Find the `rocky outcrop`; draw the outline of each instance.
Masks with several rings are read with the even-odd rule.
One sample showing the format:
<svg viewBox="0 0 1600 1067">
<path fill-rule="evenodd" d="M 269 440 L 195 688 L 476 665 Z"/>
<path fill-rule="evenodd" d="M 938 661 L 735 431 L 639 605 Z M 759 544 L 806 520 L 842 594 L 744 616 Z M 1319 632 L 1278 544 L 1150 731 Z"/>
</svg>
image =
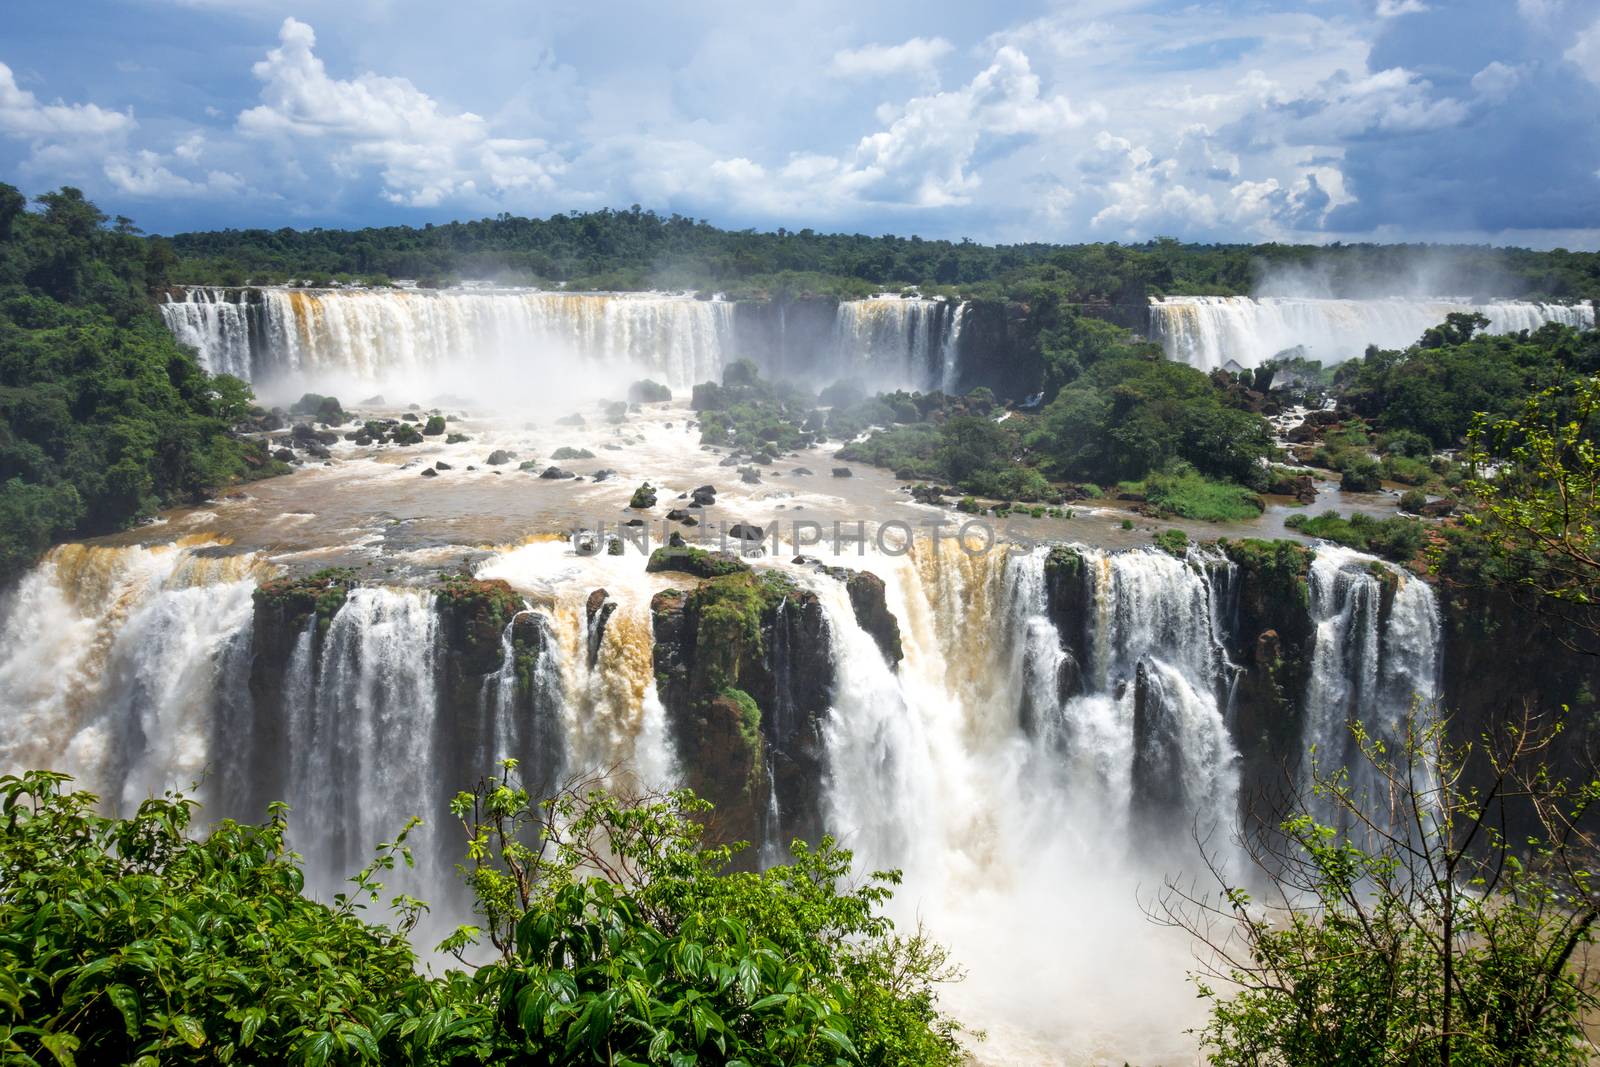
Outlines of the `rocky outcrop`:
<svg viewBox="0 0 1600 1067">
<path fill-rule="evenodd" d="M 862 628 L 874 641 L 891 667 L 897 667 L 904 657 L 899 623 L 887 605 L 885 583 L 875 574 L 837 566 L 820 568 L 823 572 L 843 582 L 856 620 Z"/>
<path fill-rule="evenodd" d="M 689 786 L 716 805 L 712 832 L 718 839 L 785 844 L 795 836 L 814 840 L 820 833 L 820 796 L 823 761 L 820 722 L 831 700 L 834 672 L 827 626 L 817 597 L 776 572 L 758 575 L 747 570 L 715 577 L 692 590 L 666 590 L 654 596 L 651 607 L 658 691 L 668 715 Z M 775 821 L 769 815 L 774 794 L 780 814 Z"/>
</svg>

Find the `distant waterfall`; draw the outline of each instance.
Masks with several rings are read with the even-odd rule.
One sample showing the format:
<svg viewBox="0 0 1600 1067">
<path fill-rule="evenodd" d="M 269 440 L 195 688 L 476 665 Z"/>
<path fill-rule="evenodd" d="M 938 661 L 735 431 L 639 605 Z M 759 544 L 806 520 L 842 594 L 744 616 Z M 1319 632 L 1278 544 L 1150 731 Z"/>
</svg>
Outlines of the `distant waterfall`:
<svg viewBox="0 0 1600 1067">
<path fill-rule="evenodd" d="M 832 352 L 813 369 L 824 377 L 860 379 L 873 388 L 953 389 L 959 376 L 959 332 L 967 306 L 947 301 L 912 297 L 877 297 L 869 299 L 841 301 L 836 312 Z"/>
<path fill-rule="evenodd" d="M 234 288 L 193 287 L 172 292 L 160 311 L 177 340 L 195 348 L 206 368 L 284 391 L 307 388 L 377 391 L 400 388 L 457 394 L 484 387 L 491 399 L 547 399 L 551 390 L 579 380 L 651 377 L 682 393 L 698 382 L 719 380 L 726 362 L 752 357 L 771 373 L 827 382 L 851 376 L 875 388 L 955 389 L 961 376 L 959 336 L 967 305 L 934 299 L 887 297 L 839 302 L 826 335 L 788 336 L 780 304 L 774 336 L 757 345 L 739 337 L 735 303 L 660 293 L 567 293 L 530 290 L 473 290 Z"/>
<path fill-rule="evenodd" d="M 209 370 L 236 374 L 256 382 L 350 383 L 377 390 L 396 382 L 426 381 L 443 387 L 451 378 L 440 372 L 498 377 L 502 385 L 537 376 L 562 377 L 615 370 L 619 375 L 652 376 L 677 389 L 719 378 L 731 342 L 732 304 L 665 294 L 572 294 L 525 290 L 319 290 L 276 288 L 222 290 L 196 287 L 183 290 L 161 306 L 164 319 L 178 340 L 196 347 Z"/>
<path fill-rule="evenodd" d="M 1360 300 L 1294 298 L 1204 297 L 1159 298 L 1150 305 L 1150 336 L 1162 345 L 1167 357 L 1209 372 L 1231 361 L 1245 368 L 1257 367 L 1279 353 L 1302 346 L 1306 357 L 1329 364 L 1361 355 L 1370 343 L 1386 349 L 1402 349 L 1419 340 L 1424 332 L 1454 312 L 1480 312 L 1490 320 L 1489 332 L 1502 334 L 1535 329 L 1552 321 L 1584 329 L 1596 326 L 1593 304 L 1550 304 L 1521 301 L 1468 302 L 1445 299 L 1382 299 Z"/>
</svg>

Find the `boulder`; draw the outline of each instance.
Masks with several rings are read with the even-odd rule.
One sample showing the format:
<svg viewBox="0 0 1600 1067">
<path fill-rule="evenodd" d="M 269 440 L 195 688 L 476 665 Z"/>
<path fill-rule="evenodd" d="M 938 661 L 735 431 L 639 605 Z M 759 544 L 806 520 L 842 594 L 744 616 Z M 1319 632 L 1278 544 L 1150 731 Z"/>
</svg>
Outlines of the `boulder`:
<svg viewBox="0 0 1600 1067">
<path fill-rule="evenodd" d="M 420 470 L 420 476 L 430 478 L 438 476 L 438 471 L 430 467 Z"/>
<path fill-rule="evenodd" d="M 728 531 L 730 537 L 742 541 L 757 543 L 763 542 L 765 538 L 765 532 L 762 527 L 753 524 L 735 523 Z"/>
<path fill-rule="evenodd" d="M 629 509 L 643 510 L 653 508 L 657 502 L 657 492 L 648 482 L 644 482 L 634 491 L 628 505 Z"/>
<path fill-rule="evenodd" d="M 760 484 L 759 472 L 753 467 L 742 467 L 739 471 L 741 482 L 747 484 Z"/>
<path fill-rule="evenodd" d="M 485 463 L 491 466 L 497 466 L 506 464 L 510 462 L 515 458 L 514 454 L 503 449 L 496 449 L 486 458 Z"/>
<path fill-rule="evenodd" d="M 853 473 L 851 469 L 847 467 L 836 467 L 832 469 L 832 476 L 836 478 L 845 478 L 852 477 Z"/>
<path fill-rule="evenodd" d="M 453 466 L 444 461 L 437 461 L 434 466 L 437 471 L 445 471 L 452 470 Z"/>
<path fill-rule="evenodd" d="M 572 479 L 578 476 L 557 466 L 549 466 L 542 471 L 540 475 L 541 479 L 555 480 L 560 479 Z"/>
<path fill-rule="evenodd" d="M 691 494 L 692 506 L 708 507 L 715 505 L 717 491 L 713 485 L 704 485 L 694 489 Z"/>
<path fill-rule="evenodd" d="M 602 482 L 607 481 L 616 476 L 617 472 L 613 469 L 605 468 L 596 471 L 592 476 L 592 480 L 596 482 Z"/>
<path fill-rule="evenodd" d="M 790 472 L 794 476 L 813 476 L 813 471 L 805 467 L 797 467 Z"/>
</svg>

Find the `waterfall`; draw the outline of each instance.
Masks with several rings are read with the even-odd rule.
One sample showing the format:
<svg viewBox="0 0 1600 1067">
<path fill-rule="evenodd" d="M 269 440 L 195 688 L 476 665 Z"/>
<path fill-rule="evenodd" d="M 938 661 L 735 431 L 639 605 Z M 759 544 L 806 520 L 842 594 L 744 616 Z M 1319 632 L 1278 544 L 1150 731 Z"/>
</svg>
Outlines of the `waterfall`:
<svg viewBox="0 0 1600 1067">
<path fill-rule="evenodd" d="M 880 389 L 931 389 L 953 387 L 959 375 L 959 330 L 966 306 L 936 299 L 879 296 L 872 299 L 840 301 L 835 317 L 832 349 L 819 364 L 808 368 L 830 378 L 857 378 L 870 387 Z"/>
<path fill-rule="evenodd" d="M 697 382 L 718 379 L 731 341 L 732 304 L 659 293 L 566 294 L 529 290 L 418 290 L 396 289 L 318 290 L 279 288 L 232 290 L 192 288 L 175 293 L 161 308 L 166 323 L 180 341 L 195 346 L 207 369 L 237 374 L 264 386 L 304 387 L 330 385 L 370 389 L 406 387 L 460 391 L 478 384 L 495 390 L 526 381 L 538 383 L 541 390 L 579 374 L 603 374 L 620 381 L 649 375 L 680 391 Z"/>
<path fill-rule="evenodd" d="M 1451 312 L 1482 312 L 1490 321 L 1489 332 L 1503 334 L 1536 329 L 1551 321 L 1587 330 L 1596 326 L 1593 304 L 1565 304 L 1512 301 L 1473 302 L 1445 299 L 1398 298 L 1365 300 L 1295 298 L 1197 297 L 1153 299 L 1150 308 L 1150 336 L 1161 344 L 1168 358 L 1208 371 L 1232 361 L 1246 368 L 1255 368 L 1281 352 L 1303 346 L 1306 357 L 1329 364 L 1361 355 L 1370 343 L 1386 349 L 1402 349 L 1419 340 L 1425 330 L 1444 321 Z"/>
<path fill-rule="evenodd" d="M 1343 766 L 1351 769 L 1351 786 L 1356 795 L 1374 802 L 1388 803 L 1375 771 L 1361 759 L 1349 725 L 1358 720 L 1371 738 L 1397 751 L 1406 717 L 1414 711 L 1425 719 L 1437 712 L 1441 629 L 1434 594 L 1427 584 L 1395 568 L 1346 548 L 1324 545 L 1318 547 L 1310 572 L 1310 610 L 1315 627 L 1311 672 L 1305 702 L 1306 727 L 1303 742 L 1325 771 Z"/>
<path fill-rule="evenodd" d="M 252 380 L 254 369 L 252 354 L 251 325 L 261 305 L 248 301 L 248 291 L 205 287 L 195 287 L 180 291 L 181 299 L 170 296 L 160 307 L 164 321 L 179 343 L 193 347 L 199 354 L 202 365 L 213 373 L 233 375 L 246 381 Z"/>
<path fill-rule="evenodd" d="M 193 541 L 156 548 L 58 547 L 5 594 L 0 614 L 0 774 L 41 766 L 72 773 L 114 810 L 129 811 L 146 797 L 170 787 L 209 789 L 210 733 L 218 668 L 236 636 L 249 625 L 251 594 L 259 569 L 254 557 L 211 555 L 205 542 Z"/>
<path fill-rule="evenodd" d="M 748 355 L 774 374 L 823 379 L 855 377 L 876 388 L 954 389 L 960 381 L 960 334 L 967 305 L 934 299 L 890 297 L 841 301 L 834 312 L 831 334 L 790 353 L 785 306 L 780 302 L 772 352 L 738 339 L 734 303 L 663 293 L 570 293 L 509 289 L 482 290 L 239 288 L 192 287 L 171 292 L 160 311 L 176 339 L 195 348 L 206 369 L 243 378 L 285 396 L 306 388 L 374 391 L 408 389 L 458 394 L 482 388 L 481 399 L 503 401 L 506 388 L 519 398 L 547 400 L 550 389 L 571 378 L 600 376 L 611 385 L 647 375 L 681 392 L 702 381 L 719 380 L 725 363 Z"/>
<path fill-rule="evenodd" d="M 905 658 L 893 667 L 859 620 L 844 583 L 813 568 L 774 561 L 808 596 L 783 601 L 767 654 L 778 689 L 803 688 L 798 605 L 819 611 L 834 679 L 821 720 L 821 821 L 868 869 L 902 868 L 906 879 L 891 906 L 903 932 L 922 919 L 973 976 L 948 992 L 950 1008 L 989 1030 L 988 1054 L 1021 1062 L 1111 1059 L 1171 1062 L 1185 1055 L 1179 1031 L 1201 1020 L 1184 972 L 1193 964 L 1186 942 L 1155 937 L 1137 905 L 1163 877 L 1197 869 L 1191 831 L 1211 832 L 1209 847 L 1228 863 L 1224 840 L 1240 818 L 1240 744 L 1231 727 L 1238 570 L 1215 551 L 1104 550 L 1078 546 L 976 556 L 922 540 L 905 555 L 869 558 L 900 629 Z M 443 929 L 467 908 L 453 869 L 462 845 L 447 805 L 497 758 L 517 756 L 538 789 L 556 773 L 609 775 L 625 784 L 659 787 L 682 780 L 655 676 L 650 597 L 683 578 L 644 573 L 634 557 L 578 558 L 561 542 L 533 542 L 496 554 L 477 576 L 505 578 L 533 604 L 507 621 L 498 646 L 460 679 L 444 610 L 431 591 L 357 587 L 331 617 L 315 615 L 270 635 L 250 593 L 269 570 L 253 558 L 194 541 L 156 548 L 60 547 L 20 580 L 0 605 L 0 774 L 43 765 L 69 771 L 120 811 L 152 792 L 201 780 L 208 815 L 259 818 L 266 799 L 288 800 L 292 841 L 307 858 L 308 886 L 326 898 L 413 814 L 427 821 L 411 840 L 419 868 L 389 877 L 390 888 L 429 900 Z M 1390 741 L 1415 700 L 1436 697 L 1441 631 L 1428 584 L 1346 548 L 1319 546 L 1309 575 L 1311 656 L 1302 741 L 1330 760 L 1349 761 L 1349 720 Z M 783 737 L 804 732 L 808 712 L 782 691 L 766 712 Z M 768 831 L 787 817 L 775 789 L 756 800 Z M 590 593 L 603 581 L 612 610 L 588 612 Z M 766 833 L 756 855 L 776 861 L 785 843 Z"/>
</svg>

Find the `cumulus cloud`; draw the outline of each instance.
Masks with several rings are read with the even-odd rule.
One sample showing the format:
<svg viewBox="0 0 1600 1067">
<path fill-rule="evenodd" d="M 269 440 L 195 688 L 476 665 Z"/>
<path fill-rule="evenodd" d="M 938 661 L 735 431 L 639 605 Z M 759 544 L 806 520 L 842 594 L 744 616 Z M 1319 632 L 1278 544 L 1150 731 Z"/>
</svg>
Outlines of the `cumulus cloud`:
<svg viewBox="0 0 1600 1067">
<path fill-rule="evenodd" d="M 236 127 L 245 137 L 324 146 L 334 172 L 349 178 L 370 167 L 380 170 L 384 198 L 395 204 L 417 207 L 436 206 L 460 197 L 534 188 L 550 189 L 562 165 L 541 140 L 494 137 L 486 120 L 471 112 L 446 109 L 407 79 L 366 73 L 349 80 L 334 79 L 314 51 L 316 40 L 312 27 L 290 16 L 281 25 L 278 45 L 251 68 L 261 87 L 262 104 L 239 113 Z"/>
<path fill-rule="evenodd" d="M 835 53 L 830 64 L 830 73 L 845 78 L 883 77 L 910 74 L 927 79 L 933 78 L 938 62 L 953 51 L 953 44 L 941 37 L 914 37 L 898 45 L 869 45 L 859 48 L 842 50 Z"/>
<path fill-rule="evenodd" d="M 17 138 L 38 139 L 71 136 L 103 136 L 124 133 L 134 128 L 133 114 L 107 110 L 93 104 L 40 103 L 33 93 L 20 88 L 10 67 L 0 61 L 0 132 Z"/>
<path fill-rule="evenodd" d="M 1486 99 L 1497 102 L 1510 95 L 1522 80 L 1523 68 L 1517 65 L 1508 65 L 1499 61 L 1492 61 L 1473 76 L 1470 83 L 1475 92 Z"/>
<path fill-rule="evenodd" d="M 1082 125 L 1086 119 L 1065 96 L 1046 94 L 1027 57 L 1018 48 L 1002 46 L 989 64 L 961 88 L 915 96 L 901 105 L 884 105 L 877 110 L 883 128 L 860 138 L 852 150 L 845 154 L 798 153 L 774 172 L 742 158 L 720 161 L 713 174 L 750 200 L 774 206 L 811 197 L 836 207 L 850 203 L 938 209 L 968 203 L 983 180 L 972 163 L 982 144 L 1009 140 L 1048 137 Z"/>
<path fill-rule="evenodd" d="M 1584 76 L 1596 84 L 1600 86 L 1600 18 L 1579 34 L 1573 44 L 1564 54 L 1563 58 L 1577 66 Z"/>
<path fill-rule="evenodd" d="M 150 150 L 141 150 L 130 154 L 113 156 L 104 163 L 104 174 L 116 189 L 131 196 L 140 197 L 175 196 L 208 197 L 239 194 L 246 189 L 245 182 L 238 175 L 218 170 L 209 171 L 200 181 L 185 177 L 170 170 L 162 156 Z"/>
</svg>

